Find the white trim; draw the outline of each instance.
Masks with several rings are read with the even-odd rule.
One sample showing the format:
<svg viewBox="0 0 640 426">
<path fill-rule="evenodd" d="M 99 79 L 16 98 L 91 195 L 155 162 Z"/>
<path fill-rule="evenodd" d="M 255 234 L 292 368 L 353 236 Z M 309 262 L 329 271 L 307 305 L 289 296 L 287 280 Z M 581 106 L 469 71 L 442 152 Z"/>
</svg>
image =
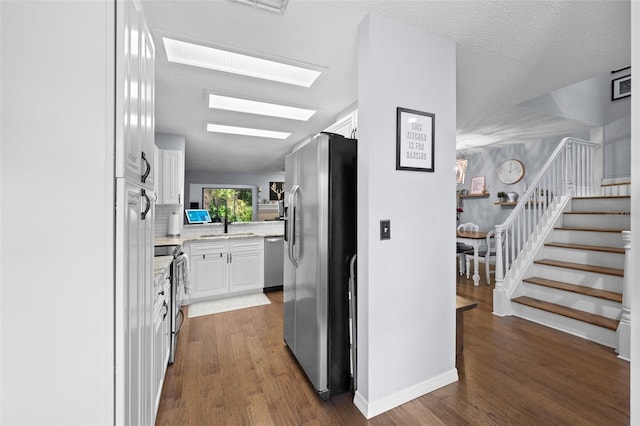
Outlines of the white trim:
<svg viewBox="0 0 640 426">
<path fill-rule="evenodd" d="M 457 370 L 455 368 L 437 376 L 396 392 L 377 401 L 373 402 L 369 401 L 357 390 L 353 401 L 356 406 L 367 419 L 369 419 L 429 393 L 459 380 Z"/>
</svg>

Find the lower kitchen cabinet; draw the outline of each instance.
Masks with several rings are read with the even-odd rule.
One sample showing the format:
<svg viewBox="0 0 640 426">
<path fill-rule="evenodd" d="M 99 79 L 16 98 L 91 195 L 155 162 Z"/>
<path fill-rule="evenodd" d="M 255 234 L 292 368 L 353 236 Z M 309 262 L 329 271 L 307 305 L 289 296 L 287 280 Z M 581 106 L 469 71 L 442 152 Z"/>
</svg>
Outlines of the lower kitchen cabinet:
<svg viewBox="0 0 640 426">
<path fill-rule="evenodd" d="M 197 298 L 213 296 L 229 293 L 228 277 L 229 273 L 229 245 L 227 241 L 223 242 L 206 242 L 191 243 L 190 247 L 191 289 L 191 293 L 190 298 Z"/>
<path fill-rule="evenodd" d="M 229 289 L 230 293 L 248 290 L 261 289 L 264 287 L 264 238 L 257 238 L 255 239 L 244 239 L 230 240 L 230 258 Z"/>
<path fill-rule="evenodd" d="M 254 238 L 234 238 L 211 241 L 203 241 L 193 242 L 189 245 L 191 285 L 191 293 L 187 302 L 196 301 L 255 290 L 262 290 L 264 283 L 264 243 L 262 237 Z"/>
</svg>

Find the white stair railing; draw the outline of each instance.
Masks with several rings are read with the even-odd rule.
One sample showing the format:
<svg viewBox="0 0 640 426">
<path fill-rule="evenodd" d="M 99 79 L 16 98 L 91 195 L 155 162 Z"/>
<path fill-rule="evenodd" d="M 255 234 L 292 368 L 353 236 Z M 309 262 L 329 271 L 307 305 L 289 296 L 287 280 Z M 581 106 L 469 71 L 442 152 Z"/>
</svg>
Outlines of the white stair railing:
<svg viewBox="0 0 640 426">
<path fill-rule="evenodd" d="M 549 210 L 567 197 L 596 195 L 593 174 L 593 153 L 598 144 L 588 141 L 566 137 L 560 143 L 535 178 L 531 181 L 527 190 L 519 199 L 517 204 L 505 222 L 495 226 L 496 258 L 496 280 L 494 292 L 494 313 L 498 315 L 508 315 L 510 310 L 508 305 L 507 292 L 513 284 L 509 281 L 512 267 L 517 264 L 523 249 L 532 245 L 536 232 L 543 224 Z"/>
</svg>

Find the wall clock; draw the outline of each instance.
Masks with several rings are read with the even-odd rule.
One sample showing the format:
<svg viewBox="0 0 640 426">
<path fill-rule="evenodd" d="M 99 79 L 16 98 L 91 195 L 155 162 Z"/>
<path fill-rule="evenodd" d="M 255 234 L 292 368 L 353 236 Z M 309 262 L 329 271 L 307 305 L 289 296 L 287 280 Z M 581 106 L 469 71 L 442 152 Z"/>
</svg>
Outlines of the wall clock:
<svg viewBox="0 0 640 426">
<path fill-rule="evenodd" d="M 499 180 L 505 184 L 513 184 L 521 180 L 525 172 L 525 168 L 522 162 L 518 160 L 514 159 L 510 159 L 505 161 L 498 166 L 497 173 Z"/>
</svg>

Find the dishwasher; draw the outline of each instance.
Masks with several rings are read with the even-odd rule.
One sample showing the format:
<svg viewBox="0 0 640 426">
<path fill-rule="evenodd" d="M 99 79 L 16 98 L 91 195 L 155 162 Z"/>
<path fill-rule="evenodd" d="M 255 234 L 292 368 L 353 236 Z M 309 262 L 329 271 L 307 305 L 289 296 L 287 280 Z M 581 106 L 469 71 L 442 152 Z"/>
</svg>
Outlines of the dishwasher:
<svg viewBox="0 0 640 426">
<path fill-rule="evenodd" d="M 264 292 L 283 290 L 284 243 L 284 236 L 276 236 L 274 237 L 265 237 L 264 250 Z"/>
</svg>

